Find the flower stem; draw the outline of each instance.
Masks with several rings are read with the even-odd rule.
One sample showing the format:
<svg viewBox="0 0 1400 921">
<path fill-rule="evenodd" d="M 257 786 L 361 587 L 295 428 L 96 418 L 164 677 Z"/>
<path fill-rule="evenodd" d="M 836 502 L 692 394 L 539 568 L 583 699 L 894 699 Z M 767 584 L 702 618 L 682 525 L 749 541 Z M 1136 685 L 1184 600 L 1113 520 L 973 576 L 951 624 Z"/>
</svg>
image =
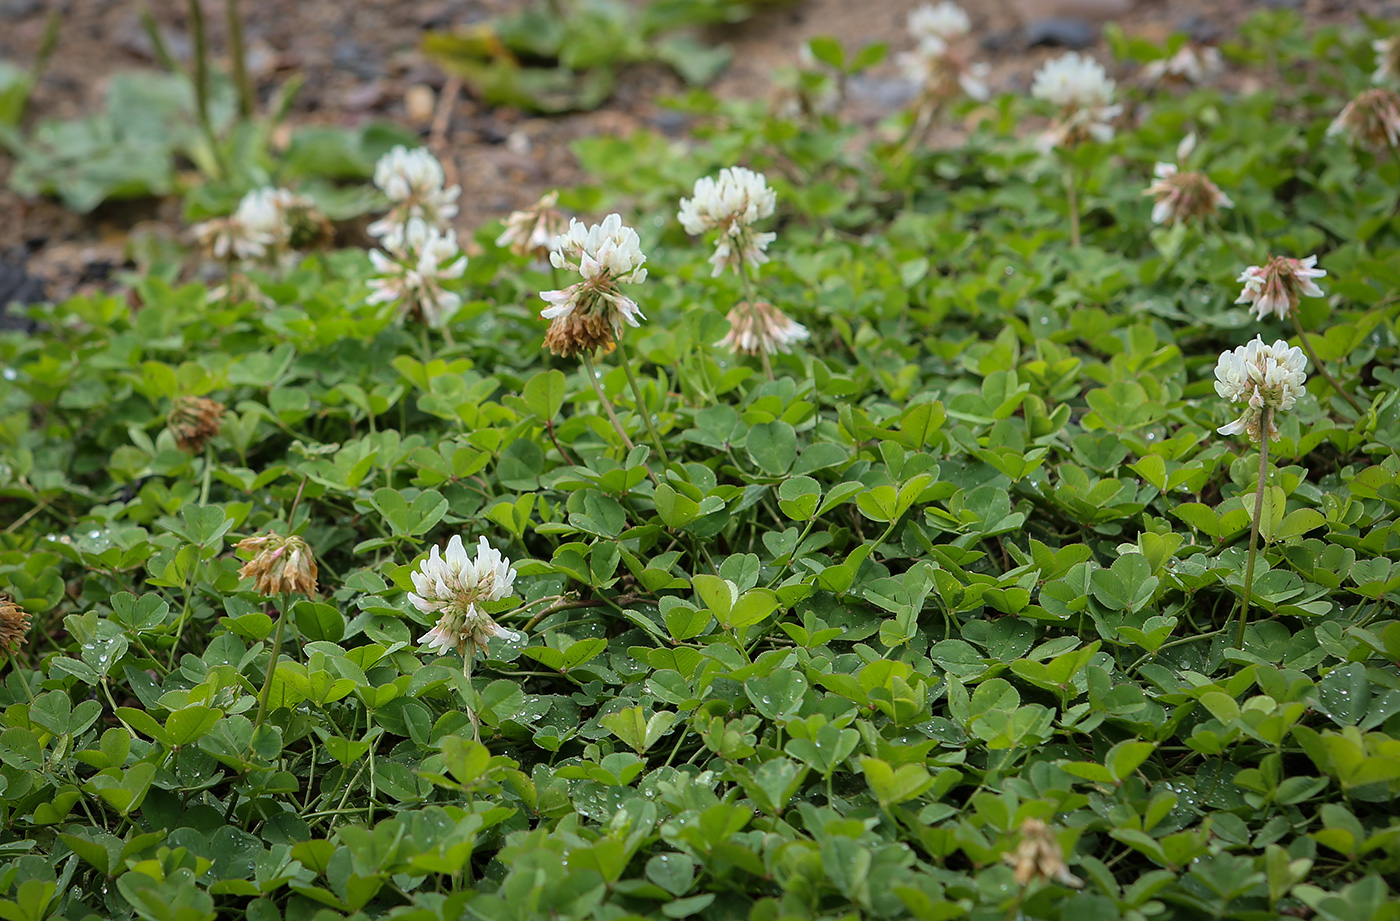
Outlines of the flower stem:
<svg viewBox="0 0 1400 921">
<path fill-rule="evenodd" d="M 599 381 L 591 355 L 587 350 L 580 353 L 588 379 L 600 401 L 607 415 L 629 453 L 635 446 L 625 431 Z"/>
<path fill-rule="evenodd" d="M 738 267 L 743 287 L 745 300 L 751 313 L 755 310 L 754 282 L 749 276 L 747 263 L 741 260 Z M 764 371 L 769 382 L 775 380 L 769 355 L 760 343 L 759 353 Z"/>
<path fill-rule="evenodd" d="M 772 367 L 768 353 L 761 348 L 759 352 L 762 366 L 768 380 L 771 381 L 775 380 L 775 376 Z"/>
<path fill-rule="evenodd" d="M 238 8 L 237 0 L 225 0 L 227 27 L 229 42 L 229 52 L 234 73 L 234 80 L 238 93 L 239 116 L 246 121 L 251 119 L 254 113 L 254 94 L 246 63 L 241 17 Z"/>
<path fill-rule="evenodd" d="M 189 19 L 194 55 L 194 67 L 193 80 L 198 121 L 208 143 L 219 178 L 226 178 L 229 173 L 218 138 L 214 131 L 209 111 L 209 84 L 208 53 L 202 8 L 197 0 L 189 0 Z"/>
<path fill-rule="evenodd" d="M 1259 421 L 1260 443 L 1260 463 L 1256 490 L 1254 515 L 1252 521 L 1243 596 L 1237 633 L 1236 647 L 1243 650 L 1257 551 L 1257 540 L 1261 522 L 1268 471 L 1268 453 L 1272 420 L 1272 407 L 1264 406 Z"/>
<path fill-rule="evenodd" d="M 1066 164 L 1064 175 L 1070 223 L 1071 248 L 1079 249 L 1081 244 L 1080 223 L 1074 166 L 1070 164 Z"/>
<path fill-rule="evenodd" d="M 1303 328 L 1295 310 L 1290 312 L 1302 345 L 1313 364 L 1334 390 L 1341 394 L 1358 414 L 1362 414 L 1364 410 L 1352 396 L 1338 384 L 1318 358 Z"/>
<path fill-rule="evenodd" d="M 210 491 L 211 481 L 211 474 L 213 463 L 213 450 L 211 445 L 206 445 L 204 455 L 204 466 L 199 504 L 202 506 L 207 505 Z"/>
<path fill-rule="evenodd" d="M 650 411 L 645 401 L 641 388 L 632 368 L 631 363 L 620 337 L 617 341 L 617 351 L 620 362 L 625 372 L 636 401 L 638 410 L 644 420 L 651 439 L 663 464 L 669 466 L 669 458 L 659 435 L 652 420 Z"/>
<path fill-rule="evenodd" d="M 249 744 L 250 751 L 258 729 L 266 716 L 273 677 L 278 662 L 290 605 L 290 595 L 284 592 L 279 596 L 279 615 L 275 630 L 271 654 L 264 683 L 259 696 L 259 704 Z"/>
<path fill-rule="evenodd" d="M 464 706 L 472 726 L 474 741 L 480 742 L 480 728 L 479 717 L 474 706 L 475 698 L 471 682 L 472 667 L 475 649 L 470 647 L 462 651 L 464 662 L 463 674 L 464 678 Z"/>
</svg>

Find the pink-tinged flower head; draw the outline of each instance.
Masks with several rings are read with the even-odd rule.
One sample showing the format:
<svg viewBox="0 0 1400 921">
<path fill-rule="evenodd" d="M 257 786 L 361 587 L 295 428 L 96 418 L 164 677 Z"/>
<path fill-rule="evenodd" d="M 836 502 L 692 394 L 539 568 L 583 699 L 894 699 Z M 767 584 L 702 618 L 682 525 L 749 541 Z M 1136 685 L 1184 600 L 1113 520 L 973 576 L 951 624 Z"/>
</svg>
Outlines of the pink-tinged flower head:
<svg viewBox="0 0 1400 921">
<path fill-rule="evenodd" d="M 1182 223 L 1214 215 L 1219 209 L 1233 207 L 1233 203 L 1203 172 L 1183 172 L 1179 167 L 1189 156 L 1195 145 L 1195 135 L 1188 135 L 1177 148 L 1178 164 L 1157 163 L 1154 169 L 1154 180 L 1142 194 L 1155 198 L 1151 221 L 1157 224 Z"/>
<path fill-rule="evenodd" d="M 489 545 L 485 537 L 480 539 L 475 559 L 468 557 L 461 536 L 452 536 L 444 555 L 436 545 L 411 575 L 416 591 L 408 594 L 409 601 L 422 613 L 441 615 L 434 627 L 419 640 L 419 644 L 442 653 L 456 650 L 469 661 L 477 649 L 484 648 L 491 637 L 516 638 L 518 634 L 500 626 L 477 605 L 501 600 L 511 594 L 515 572 L 509 560 Z"/>
<path fill-rule="evenodd" d="M 1376 69 L 1373 75 L 1373 82 L 1378 84 L 1387 82 L 1400 80 L 1400 35 L 1393 35 L 1386 39 L 1376 40 L 1371 44 L 1376 55 Z"/>
<path fill-rule="evenodd" d="M 1175 54 L 1150 62 L 1144 66 L 1142 73 L 1144 81 L 1150 84 L 1165 84 L 1198 85 L 1209 82 L 1223 70 L 1222 56 L 1217 48 L 1186 43 Z"/>
<path fill-rule="evenodd" d="M 1266 345 L 1258 335 L 1251 343 L 1221 353 L 1215 372 L 1217 395 L 1231 403 L 1245 403 L 1245 409 L 1239 418 L 1217 429 L 1223 435 L 1246 433 L 1252 442 L 1261 440 L 1260 422 L 1264 408 L 1271 409 L 1269 437 L 1275 441 L 1279 436 L 1275 421 L 1277 412 L 1292 408 L 1305 387 L 1307 359 L 1301 348 L 1288 346 L 1286 341 L 1278 340 L 1271 345 Z"/>
<path fill-rule="evenodd" d="M 961 92 L 976 101 L 983 102 L 991 96 L 985 79 L 990 72 L 990 66 L 984 63 L 971 63 L 965 56 L 943 41 L 935 39 L 928 39 L 921 42 L 915 51 L 902 53 L 897 62 L 905 78 L 917 85 L 924 99 L 937 103 L 953 99 Z"/>
<path fill-rule="evenodd" d="M 568 229 L 555 239 L 550 257 L 553 267 L 579 272 L 583 280 L 565 289 L 541 292 L 540 296 L 549 306 L 541 311 L 541 317 L 552 321 L 544 343 L 555 354 L 565 356 L 599 349 L 611 350 L 624 324 L 636 327 L 644 316 L 635 301 L 623 294 L 618 284 L 644 282 L 647 276 L 646 257 L 641 251 L 638 233 L 623 224 L 618 214 L 609 214 L 602 223 L 587 227 L 573 218 Z"/>
<path fill-rule="evenodd" d="M 810 334 L 806 327 L 792 320 L 770 303 L 760 301 L 751 305 L 747 302 L 741 302 L 729 312 L 727 318 L 731 325 L 730 331 L 719 344 L 730 347 L 733 352 L 753 355 L 791 352 L 794 345 L 808 339 Z"/>
<path fill-rule="evenodd" d="M 1377 87 L 1363 91 L 1347 104 L 1327 129 L 1328 136 L 1344 135 L 1359 146 L 1380 150 L 1400 147 L 1400 93 L 1385 87 Z"/>
<path fill-rule="evenodd" d="M 1285 320 L 1296 308 L 1302 296 L 1321 297 L 1325 294 L 1312 279 L 1326 277 L 1326 271 L 1316 267 L 1317 257 L 1313 255 L 1300 260 L 1281 256 L 1271 258 L 1264 266 L 1249 266 L 1237 279 L 1245 285 L 1235 304 L 1250 304 L 1258 319 L 1262 320 L 1271 312 Z"/>
</svg>

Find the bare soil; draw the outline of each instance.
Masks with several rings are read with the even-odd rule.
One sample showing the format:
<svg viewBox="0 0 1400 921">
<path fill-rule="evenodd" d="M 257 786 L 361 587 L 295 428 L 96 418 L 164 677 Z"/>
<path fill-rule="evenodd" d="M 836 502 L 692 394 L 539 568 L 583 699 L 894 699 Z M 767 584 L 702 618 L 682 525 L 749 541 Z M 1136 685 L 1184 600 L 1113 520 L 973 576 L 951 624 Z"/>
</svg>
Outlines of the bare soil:
<svg viewBox="0 0 1400 921">
<path fill-rule="evenodd" d="M 250 71 L 264 99 L 293 73 L 306 76 L 290 123 L 353 124 L 368 118 L 394 119 L 429 137 L 432 119 L 405 102 L 410 86 L 429 87 L 436 112 L 447 77 L 417 49 L 425 30 L 466 26 L 512 10 L 519 0 L 241 0 Z M 624 73 L 614 96 L 598 111 L 545 118 L 527 117 L 512 109 L 486 107 L 462 92 L 444 108 L 438 151 L 463 187 L 459 228 L 466 231 L 532 202 L 545 190 L 581 180 L 570 142 L 599 134 L 624 136 L 644 126 L 683 133 L 684 123 L 663 105 L 682 86 L 665 68 L 647 66 Z M 26 65 L 37 47 L 50 9 L 64 18 L 56 50 L 33 97 L 28 118 L 77 115 L 100 107 L 107 77 L 122 70 L 158 67 L 140 15 L 149 8 L 176 57 L 188 61 L 191 44 L 186 0 L 0 0 L 0 57 Z M 1026 48 L 1026 25 L 1046 17 L 1076 17 L 1094 26 L 1112 19 L 1129 32 L 1160 40 L 1184 30 L 1207 42 L 1228 39 L 1256 9 L 1290 5 L 1315 24 L 1356 22 L 1361 15 L 1400 19 L 1400 0 L 964 0 L 996 91 L 1027 88 L 1034 69 L 1060 48 Z M 0 189 L 0 257 L 25 253 L 29 272 L 47 279 L 52 297 L 109 285 L 110 272 L 126 262 L 126 241 L 137 226 L 172 234 L 182 232 L 176 200 L 111 204 L 90 215 L 72 215 L 50 200 L 26 200 L 5 188 Z M 803 41 L 817 35 L 835 35 L 850 49 L 885 41 L 893 53 L 910 48 L 906 18 L 923 0 L 794 0 L 768 5 L 745 23 L 711 30 L 706 39 L 731 45 L 734 61 L 712 88 L 722 98 L 761 98 L 770 95 L 776 70 L 797 65 Z M 909 93 L 891 59 L 851 86 L 848 116 L 871 123 L 905 104 Z M 202 8 L 213 50 L 226 49 L 223 0 L 204 0 Z M 8 175 L 9 159 L 0 153 L 0 185 Z M 1088 51 L 1104 52 L 1101 40 Z"/>
</svg>

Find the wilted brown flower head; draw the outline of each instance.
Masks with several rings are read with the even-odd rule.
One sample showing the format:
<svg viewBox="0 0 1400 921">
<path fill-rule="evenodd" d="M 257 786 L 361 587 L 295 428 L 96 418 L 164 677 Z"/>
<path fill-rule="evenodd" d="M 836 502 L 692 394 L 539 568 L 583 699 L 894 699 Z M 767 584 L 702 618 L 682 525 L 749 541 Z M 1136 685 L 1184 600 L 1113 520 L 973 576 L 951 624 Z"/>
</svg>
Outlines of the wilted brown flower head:
<svg viewBox="0 0 1400 921">
<path fill-rule="evenodd" d="M 285 537 L 271 532 L 244 539 L 237 544 L 238 549 L 252 554 L 252 558 L 241 567 L 239 576 L 255 578 L 254 591 L 267 596 L 273 596 L 285 593 L 300 593 L 310 597 L 315 595 L 318 568 L 310 549 L 303 539 L 297 536 Z"/>
<path fill-rule="evenodd" d="M 1400 93 L 1390 88 L 1379 87 L 1363 91 L 1347 104 L 1328 128 L 1327 135 L 1332 136 L 1345 133 L 1358 145 L 1378 149 L 1400 147 Z"/>
<path fill-rule="evenodd" d="M 12 655 L 26 640 L 30 625 L 30 614 L 24 610 L 8 596 L 0 596 L 0 648 Z"/>
<path fill-rule="evenodd" d="M 327 248 L 334 239 L 334 225 L 308 196 L 296 195 L 290 197 L 283 207 L 283 212 L 286 229 L 288 246 L 295 250 L 302 251 Z"/>
<path fill-rule="evenodd" d="M 791 352 L 794 344 L 808 339 L 810 334 L 806 327 L 790 319 L 780 310 L 768 302 L 758 301 L 751 304 L 747 302 L 740 302 L 726 315 L 732 329 L 719 344 L 727 346 L 734 352 L 753 355 Z"/>
<path fill-rule="evenodd" d="M 548 258 L 553 240 L 567 228 L 564 216 L 557 208 L 559 194 L 555 191 L 542 196 L 533 207 L 511 213 L 505 221 L 505 230 L 496 240 L 497 246 L 508 246 L 511 252 L 519 256 L 532 255 L 537 258 Z"/>
<path fill-rule="evenodd" d="M 555 355 L 566 357 L 581 353 L 593 354 L 595 350 L 601 348 L 605 354 L 611 352 L 617 347 L 613 325 L 606 314 L 575 311 L 566 315 L 553 319 L 546 331 L 544 345 Z"/>
<path fill-rule="evenodd" d="M 1020 827 L 1021 840 L 1014 852 L 1003 855 L 1003 860 L 1015 870 L 1014 877 L 1017 884 L 1023 887 L 1028 885 L 1034 880 L 1045 882 L 1054 881 L 1073 888 L 1081 888 L 1084 882 L 1069 872 L 1065 862 L 1063 851 L 1055 834 L 1044 822 L 1029 817 Z"/>
<path fill-rule="evenodd" d="M 202 451 L 210 439 L 219 434 L 225 405 L 206 398 L 187 395 L 176 399 L 168 416 L 167 423 L 179 447 L 189 453 L 196 454 Z"/>
</svg>

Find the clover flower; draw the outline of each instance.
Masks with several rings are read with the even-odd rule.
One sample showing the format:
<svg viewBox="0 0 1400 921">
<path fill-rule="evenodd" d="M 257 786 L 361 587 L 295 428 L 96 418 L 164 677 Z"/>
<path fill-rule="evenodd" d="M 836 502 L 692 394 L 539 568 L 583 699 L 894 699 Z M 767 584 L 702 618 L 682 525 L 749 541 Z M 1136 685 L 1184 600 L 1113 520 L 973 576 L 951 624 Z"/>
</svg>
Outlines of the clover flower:
<svg viewBox="0 0 1400 921">
<path fill-rule="evenodd" d="M 1388 38 L 1373 41 L 1372 46 L 1376 56 L 1377 67 L 1372 78 L 1374 83 L 1382 83 L 1388 80 L 1400 80 L 1400 35 L 1394 35 Z"/>
<path fill-rule="evenodd" d="M 1149 62 L 1143 69 L 1142 74 L 1144 81 L 1150 84 L 1200 85 L 1216 77 L 1223 69 L 1222 57 L 1218 49 L 1210 46 L 1196 46 L 1191 43 L 1185 43 L 1171 56 Z"/>
<path fill-rule="evenodd" d="M 1019 886 L 1025 887 L 1035 880 L 1045 882 L 1054 881 L 1073 888 L 1081 888 L 1084 882 L 1071 873 L 1066 865 L 1062 847 L 1052 829 L 1039 819 L 1027 818 L 1020 828 L 1021 839 L 1014 852 L 1003 855 L 1003 861 L 1014 868 L 1014 879 Z"/>
<path fill-rule="evenodd" d="M 1151 218 L 1155 224 L 1180 223 L 1214 215 L 1219 209 L 1233 207 L 1233 203 L 1203 172 L 1181 172 L 1178 164 L 1184 164 L 1195 146 L 1195 134 L 1190 134 L 1177 147 L 1177 164 L 1158 162 L 1154 168 L 1154 180 L 1142 194 L 1155 198 Z"/>
<path fill-rule="evenodd" d="M 1347 104 L 1327 129 L 1327 136 L 1347 135 L 1358 145 L 1375 149 L 1394 148 L 1400 147 L 1400 94 L 1390 88 L 1378 87 L 1363 91 Z"/>
<path fill-rule="evenodd" d="M 408 594 L 409 601 L 423 614 L 440 614 L 434 627 L 419 640 L 420 644 L 443 653 L 454 649 L 462 654 L 468 666 L 476 650 L 485 647 L 490 637 L 514 638 L 520 635 L 498 625 L 479 605 L 500 600 L 511 595 L 515 572 L 509 560 L 489 545 L 485 536 L 480 539 L 474 561 L 468 557 L 461 536 L 452 536 L 443 555 L 436 544 L 411 577 L 416 591 Z"/>
<path fill-rule="evenodd" d="M 1264 408 L 1271 409 L 1268 435 L 1272 441 L 1280 437 L 1275 422 L 1276 412 L 1291 409 L 1305 386 L 1307 359 L 1301 348 L 1288 346 L 1286 341 L 1278 340 L 1270 346 L 1257 336 L 1250 343 L 1221 353 L 1215 370 L 1217 395 L 1231 403 L 1246 403 L 1246 408 L 1239 418 L 1219 428 L 1218 432 L 1224 436 L 1246 432 L 1250 440 L 1257 443 L 1261 440 L 1260 421 Z"/>
<path fill-rule="evenodd" d="M 9 596 L 0 596 L 0 648 L 12 655 L 26 642 L 32 616 L 25 611 Z"/>
<path fill-rule="evenodd" d="M 684 229 L 691 235 L 700 235 L 712 229 L 720 229 L 716 250 L 709 261 L 714 265 L 712 276 L 718 276 L 729 266 L 742 273 L 743 267 L 755 267 L 769 261 L 765 250 L 777 234 L 756 232 L 752 227 L 755 222 L 772 215 L 776 204 L 776 193 L 766 185 L 765 176 L 743 167 L 729 167 L 721 170 L 718 178 L 704 177 L 696 181 L 691 199 L 681 198 L 678 218 Z"/>
<path fill-rule="evenodd" d="M 622 224 L 619 214 L 609 214 L 602 223 L 587 227 L 576 219 L 571 219 L 569 228 L 555 239 L 550 257 L 553 267 L 579 272 L 583 280 L 564 289 L 541 292 L 540 297 L 550 305 L 540 312 L 541 317 L 552 321 L 545 338 L 545 344 L 554 355 L 567 356 L 582 352 L 591 353 L 601 346 L 606 352 L 612 349 L 624 323 L 633 327 L 639 326 L 638 319 L 646 319 L 636 302 L 622 293 L 619 283 L 642 283 L 648 275 L 637 232 Z"/>
<path fill-rule="evenodd" d="M 1272 311 L 1280 319 L 1286 319 L 1296 308 L 1302 296 L 1321 297 L 1325 294 L 1312 279 L 1326 276 L 1326 271 L 1316 267 L 1317 257 L 1313 255 L 1300 260 L 1281 256 L 1273 257 L 1263 266 L 1249 266 L 1237 279 L 1245 285 L 1235 304 L 1249 304 L 1261 321 Z"/>
<path fill-rule="evenodd" d="M 447 319 L 461 304 L 460 296 L 443 288 L 442 282 L 462 277 L 468 260 L 458 247 L 454 230 L 442 231 L 415 216 L 403 225 L 395 225 L 382 239 L 383 250 L 373 249 L 368 255 L 377 273 L 368 283 L 373 290 L 366 302 L 372 304 L 392 303 L 400 305 L 400 319 L 415 314 L 429 327 L 441 328 Z"/>
<path fill-rule="evenodd" d="M 446 229 L 450 220 L 458 211 L 457 201 L 461 190 L 459 186 L 445 187 L 445 175 L 441 164 L 425 147 L 409 150 L 402 146 L 396 146 L 376 163 L 373 182 L 393 204 L 388 214 L 368 227 L 367 232 L 373 236 L 386 236 L 397 226 L 403 225 L 416 218 L 431 226 Z"/>
<path fill-rule="evenodd" d="M 1045 151 L 1058 146 L 1072 147 L 1087 140 L 1106 142 L 1113 137 L 1112 120 L 1122 112 L 1121 105 L 1112 104 L 1116 83 L 1108 78 L 1103 67 L 1094 59 L 1071 52 L 1046 63 L 1034 75 L 1031 97 L 1049 102 L 1059 109 L 1057 119 L 1039 141 Z"/>
<path fill-rule="evenodd" d="M 920 91 L 928 100 L 950 100 L 960 91 L 976 101 L 986 101 L 991 95 L 985 79 L 991 67 L 984 63 L 970 63 L 941 40 L 930 39 L 921 42 L 915 51 L 900 54 L 897 60 L 904 77 L 920 87 Z"/>
<path fill-rule="evenodd" d="M 790 319 L 781 311 L 768 302 L 758 301 L 751 305 L 747 302 L 741 302 L 726 315 L 732 329 L 719 344 L 727 346 L 735 353 L 746 353 L 752 355 L 771 355 L 777 352 L 790 353 L 795 343 L 807 340 L 811 334 L 806 327 Z"/>
<path fill-rule="evenodd" d="M 908 18 L 908 29 L 912 36 L 921 44 L 931 41 L 948 45 L 966 36 L 971 31 L 971 22 L 965 11 L 955 3 L 946 1 L 935 5 L 924 5 L 911 12 Z"/>
<path fill-rule="evenodd" d="M 505 221 L 505 230 L 496 240 L 496 246 L 507 247 L 517 256 L 535 255 L 540 258 L 548 257 L 552 243 L 565 228 L 563 214 L 557 209 L 558 191 L 553 191 L 541 197 L 537 203 L 529 209 L 512 212 Z"/>
<path fill-rule="evenodd" d="M 299 536 L 284 536 L 269 532 L 244 539 L 237 544 L 237 549 L 252 554 L 252 558 L 242 566 L 239 572 L 240 577 L 255 578 L 254 591 L 266 596 L 275 596 L 284 593 L 301 593 L 309 597 L 315 595 L 319 568 L 306 541 Z"/>
<path fill-rule="evenodd" d="M 191 228 L 197 241 L 215 258 L 224 259 L 231 257 L 242 260 L 262 259 L 288 236 L 284 215 L 283 203 L 293 194 L 284 189 L 262 188 L 247 192 L 232 215 L 203 222 Z"/>
<path fill-rule="evenodd" d="M 167 417 L 167 423 L 180 449 L 192 454 L 197 454 L 203 450 L 208 441 L 220 433 L 224 404 L 205 398 L 185 394 L 175 400 Z"/>
</svg>

